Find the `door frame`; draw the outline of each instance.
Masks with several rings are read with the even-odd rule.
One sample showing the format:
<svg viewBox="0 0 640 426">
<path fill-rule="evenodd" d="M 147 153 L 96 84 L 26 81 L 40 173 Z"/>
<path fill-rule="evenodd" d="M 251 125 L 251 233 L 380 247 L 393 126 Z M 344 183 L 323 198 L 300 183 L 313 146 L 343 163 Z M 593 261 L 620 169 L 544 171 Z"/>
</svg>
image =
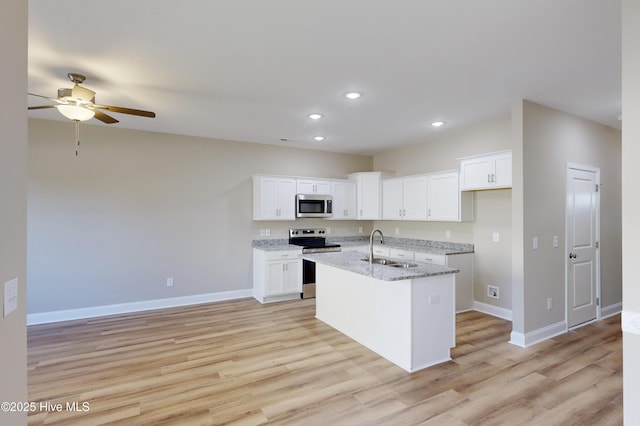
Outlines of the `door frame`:
<svg viewBox="0 0 640 426">
<path fill-rule="evenodd" d="M 564 249 L 565 291 L 565 323 L 567 326 L 567 330 L 575 329 L 592 323 L 601 319 L 601 300 L 600 247 L 597 247 L 595 252 L 596 272 L 596 296 L 597 300 L 596 313 L 596 318 L 590 321 L 569 327 L 568 317 L 569 305 L 569 255 L 570 251 L 569 244 L 569 229 L 568 225 L 569 219 L 568 203 L 569 185 L 569 174 L 570 170 L 577 170 L 595 173 L 595 180 L 598 187 L 596 191 L 596 232 L 595 241 L 599 244 L 601 240 L 600 233 L 601 195 L 600 168 L 583 164 L 568 162 L 567 164 L 565 178 L 565 245 Z"/>
</svg>

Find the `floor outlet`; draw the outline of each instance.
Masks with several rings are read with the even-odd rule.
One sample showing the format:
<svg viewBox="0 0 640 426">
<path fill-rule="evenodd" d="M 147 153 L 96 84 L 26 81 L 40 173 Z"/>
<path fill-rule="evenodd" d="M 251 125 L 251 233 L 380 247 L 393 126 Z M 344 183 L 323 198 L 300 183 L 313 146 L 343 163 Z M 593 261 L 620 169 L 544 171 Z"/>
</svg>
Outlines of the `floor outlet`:
<svg viewBox="0 0 640 426">
<path fill-rule="evenodd" d="M 172 277 L 168 277 L 166 283 L 167 287 L 173 287 L 174 283 L 174 279 Z"/>
<path fill-rule="evenodd" d="M 496 299 L 499 299 L 499 288 L 500 287 L 488 285 L 488 297 Z"/>
</svg>

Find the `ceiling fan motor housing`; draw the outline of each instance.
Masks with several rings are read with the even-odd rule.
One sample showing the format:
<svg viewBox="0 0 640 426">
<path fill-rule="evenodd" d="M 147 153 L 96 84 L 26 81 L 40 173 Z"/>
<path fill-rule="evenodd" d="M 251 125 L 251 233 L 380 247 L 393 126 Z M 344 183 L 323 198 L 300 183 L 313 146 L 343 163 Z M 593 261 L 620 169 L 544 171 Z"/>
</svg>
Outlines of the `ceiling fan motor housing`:
<svg viewBox="0 0 640 426">
<path fill-rule="evenodd" d="M 58 98 L 70 101 L 77 103 L 85 103 L 89 102 L 94 103 L 95 101 L 95 92 L 80 86 L 75 85 L 72 89 L 64 88 L 58 89 Z"/>
</svg>

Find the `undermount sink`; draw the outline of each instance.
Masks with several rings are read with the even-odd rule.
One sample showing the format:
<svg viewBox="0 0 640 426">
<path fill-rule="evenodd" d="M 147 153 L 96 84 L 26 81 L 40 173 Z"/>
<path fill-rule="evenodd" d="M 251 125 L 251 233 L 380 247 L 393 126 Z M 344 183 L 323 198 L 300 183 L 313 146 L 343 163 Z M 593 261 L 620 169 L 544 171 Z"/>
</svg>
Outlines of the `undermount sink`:
<svg viewBox="0 0 640 426">
<path fill-rule="evenodd" d="M 398 261 L 382 258 L 374 258 L 372 263 L 374 263 L 388 266 L 398 268 L 409 268 L 416 267 L 418 264 L 408 262 Z M 369 262 L 369 258 L 363 258 L 362 261 Z"/>
</svg>

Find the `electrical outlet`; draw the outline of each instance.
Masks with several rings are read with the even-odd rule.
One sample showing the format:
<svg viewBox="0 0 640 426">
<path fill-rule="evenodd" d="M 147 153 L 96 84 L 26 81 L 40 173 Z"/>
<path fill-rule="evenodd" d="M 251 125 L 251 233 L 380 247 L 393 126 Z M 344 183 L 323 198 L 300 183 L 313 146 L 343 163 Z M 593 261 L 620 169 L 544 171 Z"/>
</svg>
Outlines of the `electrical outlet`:
<svg viewBox="0 0 640 426">
<path fill-rule="evenodd" d="M 554 248 L 558 248 L 559 246 L 559 240 L 558 236 L 553 236 L 553 246 Z"/>
<path fill-rule="evenodd" d="M 360 233 L 363 233 L 363 228 L 361 225 L 358 229 L 359 234 Z"/>
<path fill-rule="evenodd" d="M 267 237 L 271 235 L 270 230 L 271 229 L 267 228 L 265 229 L 265 233 Z"/>
<path fill-rule="evenodd" d="M 499 299 L 499 288 L 500 287 L 488 285 L 488 297 L 496 299 Z"/>
<path fill-rule="evenodd" d="M 445 233 L 445 237 L 446 239 L 450 239 L 451 237 L 451 232 L 450 230 L 446 230 Z"/>
<path fill-rule="evenodd" d="M 400 233 L 400 229 L 398 228 L 399 227 L 395 228 L 395 235 L 398 235 Z"/>
<path fill-rule="evenodd" d="M 4 283 L 4 310 L 3 308 L 5 318 L 7 316 L 17 308 L 18 302 L 18 278 L 14 278 Z"/>
<path fill-rule="evenodd" d="M 539 249 L 538 248 L 538 237 L 533 237 L 532 242 L 532 248 L 535 250 Z"/>
<path fill-rule="evenodd" d="M 331 229 L 332 228 L 328 227 L 326 229 L 326 234 L 331 234 Z"/>
<path fill-rule="evenodd" d="M 498 232 L 493 232 L 492 238 L 493 242 L 499 242 L 500 240 L 500 236 Z"/>
<path fill-rule="evenodd" d="M 552 308 L 552 298 L 548 298 L 547 301 L 547 309 L 549 312 Z"/>
<path fill-rule="evenodd" d="M 173 287 L 174 283 L 174 279 L 172 277 L 168 277 L 166 281 L 166 286 L 169 287 Z"/>
<path fill-rule="evenodd" d="M 265 235 L 266 237 L 266 231 L 263 227 L 263 229 L 260 229 L 260 236 L 264 237 Z"/>
</svg>

